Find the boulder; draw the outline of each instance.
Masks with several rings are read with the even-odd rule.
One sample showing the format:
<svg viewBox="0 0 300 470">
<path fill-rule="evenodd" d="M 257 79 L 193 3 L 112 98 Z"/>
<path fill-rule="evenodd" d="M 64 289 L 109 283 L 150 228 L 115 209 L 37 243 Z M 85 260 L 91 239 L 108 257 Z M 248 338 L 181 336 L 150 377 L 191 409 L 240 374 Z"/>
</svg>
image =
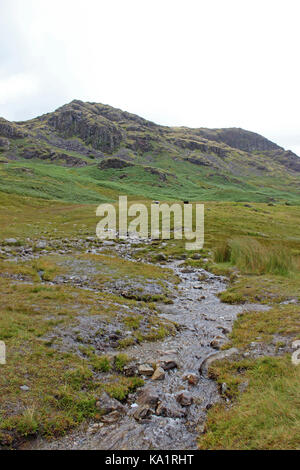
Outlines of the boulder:
<svg viewBox="0 0 300 470">
<path fill-rule="evenodd" d="M 163 380 L 165 377 L 165 372 L 163 368 L 161 367 L 157 367 L 152 377 L 152 380 Z"/>
<path fill-rule="evenodd" d="M 116 411 L 123 413 L 125 413 L 125 409 L 123 405 L 118 401 L 116 399 L 112 398 L 105 392 L 103 392 L 101 396 L 97 399 L 96 405 L 97 409 L 101 410 L 104 414 L 109 414 Z"/>
<path fill-rule="evenodd" d="M 138 367 L 138 371 L 140 375 L 151 376 L 153 375 L 154 371 L 153 367 L 152 367 L 147 364 L 143 364 Z"/>
<path fill-rule="evenodd" d="M 148 388 L 143 389 L 141 393 L 139 395 L 137 401 L 138 405 L 148 405 L 155 408 L 159 402 L 159 395 L 157 391 L 155 389 L 151 387 L 146 387 Z"/>
</svg>

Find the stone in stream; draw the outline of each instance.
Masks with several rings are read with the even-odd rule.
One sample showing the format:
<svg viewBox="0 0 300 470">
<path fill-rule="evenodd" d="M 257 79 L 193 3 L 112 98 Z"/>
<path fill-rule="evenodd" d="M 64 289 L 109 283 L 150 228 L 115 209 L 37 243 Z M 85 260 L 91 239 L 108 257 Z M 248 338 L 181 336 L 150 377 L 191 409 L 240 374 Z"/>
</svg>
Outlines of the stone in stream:
<svg viewBox="0 0 300 470">
<path fill-rule="evenodd" d="M 133 417 L 138 421 L 149 418 L 153 413 L 153 410 L 147 405 L 140 405 L 135 409 L 133 413 Z"/>
<path fill-rule="evenodd" d="M 153 367 L 152 367 L 147 364 L 143 364 L 138 367 L 138 371 L 140 375 L 151 376 L 153 375 L 154 371 Z"/>
<path fill-rule="evenodd" d="M 193 385 L 193 386 L 197 385 L 197 384 L 199 381 L 199 379 L 197 375 L 192 373 L 191 373 L 189 374 L 188 374 L 184 376 L 183 375 L 183 380 L 188 381 L 189 385 Z"/>
<path fill-rule="evenodd" d="M 224 336 L 218 335 L 211 341 L 210 346 L 214 348 L 215 349 L 219 349 L 225 344 L 227 340 Z"/>
<path fill-rule="evenodd" d="M 204 359 L 200 365 L 199 370 L 199 371 L 202 375 L 207 377 L 209 368 L 213 363 L 214 362 L 218 360 L 226 359 L 234 355 L 239 353 L 239 350 L 236 348 L 232 348 L 230 349 L 225 351 L 221 351 L 216 353 L 211 354 Z"/>
<path fill-rule="evenodd" d="M 158 391 L 151 387 L 146 387 L 148 388 L 143 389 L 141 393 L 139 395 L 137 401 L 138 405 L 147 405 L 151 406 L 155 408 L 159 402 L 159 396 Z"/>
<path fill-rule="evenodd" d="M 165 377 L 165 372 L 163 368 L 161 367 L 157 367 L 152 377 L 152 380 L 163 380 Z"/>
<path fill-rule="evenodd" d="M 157 363 L 157 367 L 160 367 L 165 370 L 170 370 L 178 367 L 178 365 L 175 358 L 165 356 L 160 359 L 161 360 Z"/>
<path fill-rule="evenodd" d="M 187 413 L 186 409 L 182 408 L 176 401 L 175 397 L 165 397 L 165 398 L 158 406 L 156 410 L 156 415 L 165 417 L 174 418 L 181 418 L 185 417 Z"/>
<path fill-rule="evenodd" d="M 176 395 L 176 399 L 179 404 L 184 407 L 189 406 L 193 403 L 193 397 L 189 391 L 185 390 L 183 390 Z"/>
</svg>

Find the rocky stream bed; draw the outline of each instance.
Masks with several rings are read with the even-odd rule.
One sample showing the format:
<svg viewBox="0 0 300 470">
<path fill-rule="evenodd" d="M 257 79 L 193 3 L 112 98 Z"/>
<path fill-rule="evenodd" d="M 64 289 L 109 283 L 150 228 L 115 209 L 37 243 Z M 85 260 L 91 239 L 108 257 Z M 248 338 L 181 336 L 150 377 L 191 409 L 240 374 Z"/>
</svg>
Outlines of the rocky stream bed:
<svg viewBox="0 0 300 470">
<path fill-rule="evenodd" d="M 125 371 L 128 375 L 138 373 L 144 378 L 146 384 L 135 393 L 130 395 L 125 403 L 121 403 L 104 393 L 99 406 L 106 409 L 106 414 L 100 423 L 86 423 L 65 437 L 50 441 L 39 439 L 27 443 L 22 447 L 33 449 L 101 449 L 138 450 L 142 449 L 191 450 L 197 448 L 197 438 L 204 428 L 206 413 L 211 406 L 221 399 L 217 384 L 207 376 L 207 367 L 214 359 L 233 355 L 237 352 L 233 349 L 220 351 L 220 347 L 227 341 L 226 336 L 231 330 L 234 320 L 239 313 L 248 309 L 261 310 L 268 307 L 260 305 L 230 305 L 221 303 L 217 295 L 226 288 L 225 278 L 208 273 L 203 269 L 184 267 L 182 261 L 170 261 L 163 266 L 173 269 L 180 279 L 173 304 L 169 305 L 159 304 L 160 316 L 178 324 L 178 333 L 174 336 L 169 336 L 160 342 L 146 342 L 129 347 L 126 351 L 127 356 L 136 358 L 133 366 L 129 365 Z M 116 249 L 120 255 L 128 257 L 128 248 L 124 245 Z"/>
</svg>

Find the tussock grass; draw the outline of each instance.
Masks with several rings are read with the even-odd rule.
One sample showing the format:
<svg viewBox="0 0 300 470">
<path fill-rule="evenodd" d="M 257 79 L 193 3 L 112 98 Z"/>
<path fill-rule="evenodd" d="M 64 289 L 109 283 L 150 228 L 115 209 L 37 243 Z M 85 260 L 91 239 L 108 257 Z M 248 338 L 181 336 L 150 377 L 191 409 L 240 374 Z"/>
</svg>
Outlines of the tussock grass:
<svg viewBox="0 0 300 470">
<path fill-rule="evenodd" d="M 242 348 L 247 346 L 252 342 L 256 340 L 257 336 L 265 343 L 268 343 L 272 341 L 275 334 L 289 338 L 300 336 L 300 318 L 299 307 L 296 305 L 277 305 L 266 311 L 250 311 L 238 316 L 230 336 L 231 342 L 231 346 Z"/>
<path fill-rule="evenodd" d="M 220 263 L 229 262 L 230 264 L 235 266 L 244 273 L 261 274 L 271 273 L 284 276 L 289 274 L 294 268 L 293 260 L 290 252 L 287 248 L 280 246 L 267 246 L 252 238 L 236 238 L 223 243 L 214 250 L 214 258 L 215 262 Z"/>
<path fill-rule="evenodd" d="M 233 284 L 228 287 L 228 289 L 221 293 L 219 296 L 222 301 L 228 303 L 238 303 L 251 302 L 267 304 L 277 304 L 284 301 L 288 301 L 292 300 L 296 301 L 300 301 L 300 275 L 299 271 L 286 276 L 272 275 L 245 275 L 233 280 Z"/>
<path fill-rule="evenodd" d="M 299 449 L 300 443 L 300 394 L 299 390 L 300 366 L 294 366 L 291 361 L 291 355 L 287 354 L 280 357 L 265 357 L 218 361 L 213 364 L 209 370 L 210 377 L 216 380 L 220 387 L 224 382 L 226 386 L 224 397 L 231 400 L 230 405 L 223 402 L 215 406 L 209 411 L 206 426 L 205 433 L 199 437 L 199 449 L 205 449 L 248 450 Z M 250 343 L 259 339 L 261 345 L 273 343 L 277 337 L 276 346 L 284 348 L 300 335 L 300 320 L 299 309 L 297 305 L 276 305 L 270 311 L 248 312 L 238 316 L 230 337 L 231 341 L 228 347 L 237 347 L 243 351 L 250 350 Z M 240 389 L 246 384 L 243 393 Z"/>
<path fill-rule="evenodd" d="M 1 260 L 0 273 L 0 338 L 7 343 L 8 362 L 0 376 L 1 395 L 0 443 L 8 442 L 16 437 L 39 433 L 49 436 L 58 436 L 85 419 L 98 419 L 99 410 L 95 408 L 95 400 L 103 389 L 104 383 L 96 383 L 89 375 L 89 369 L 94 375 L 93 356 L 79 357 L 70 353 L 61 353 L 40 339 L 57 325 L 64 326 L 71 323 L 76 312 L 102 316 L 113 322 L 124 302 L 129 308 L 130 315 L 137 304 L 134 300 L 103 292 L 98 294 L 66 285 L 62 286 L 41 285 L 38 271 L 43 271 L 43 278 L 50 280 L 60 273 L 73 273 L 73 267 L 64 266 L 63 257 L 59 257 L 60 262 L 53 255 L 35 261 L 14 263 Z M 284 206 L 282 203 L 269 207 L 267 204 L 253 203 L 251 209 L 238 202 L 206 202 L 205 250 L 201 250 L 201 261 L 185 259 L 191 266 L 205 267 L 213 246 L 221 247 L 215 255 L 216 266 L 234 272 L 233 259 L 240 269 L 250 272 L 236 279 L 227 292 L 235 301 L 278 302 L 288 299 L 300 299 L 299 265 L 294 272 L 284 255 L 300 258 L 299 206 Z M 237 409 L 221 408 L 217 415 L 211 410 L 208 424 L 208 431 L 201 448 L 297 448 L 299 446 L 298 414 L 295 406 L 298 402 L 299 376 L 291 369 L 289 359 L 275 358 L 271 362 L 259 362 L 256 368 L 255 361 L 222 368 L 226 382 L 237 390 L 237 383 L 250 378 L 249 393 L 238 398 Z M 77 170 L 83 177 L 75 181 L 82 186 L 82 193 L 72 186 L 71 192 L 65 180 L 58 180 L 54 174 L 39 182 L 47 198 L 53 195 L 69 201 L 67 204 L 23 195 L 32 193 L 19 186 L 14 174 L 9 181 L 11 187 L 8 194 L 0 191 L 1 239 L 13 237 L 25 241 L 27 237 L 38 241 L 43 236 L 45 240 L 71 238 L 79 239 L 95 234 L 97 219 L 95 215 L 96 204 L 108 199 L 115 200 L 121 187 L 126 192 L 130 185 L 145 196 L 142 178 L 138 187 L 129 174 L 126 187 L 97 173 L 97 184 L 91 183 L 93 167 Z M 290 312 L 284 308 L 279 313 L 254 314 L 240 318 L 232 340 L 238 347 L 246 347 L 258 335 L 268 342 L 274 334 L 295 333 L 298 328 L 297 303 Z M 177 282 L 170 272 L 141 263 L 124 262 L 110 256 L 73 256 L 100 269 L 95 275 L 100 289 L 102 282 L 128 277 L 130 284 L 138 279 L 142 284 L 151 279 L 157 283 L 167 285 L 166 279 L 173 284 Z M 109 356 L 109 370 L 101 372 L 101 366 L 107 368 L 107 361 L 104 361 L 100 367 L 101 374 L 105 374 L 105 391 L 122 400 L 141 383 L 141 378 L 127 378 L 120 374 L 127 358 L 121 354 L 114 360 Z M 141 335 L 136 316 L 128 320 L 133 331 L 132 337 L 120 340 L 119 349 L 126 348 L 137 341 L 153 341 L 173 333 L 153 313 L 153 329 L 149 320 L 148 334 Z M 191 255 L 184 250 L 184 241 L 172 240 L 162 249 L 159 242 L 137 252 L 137 257 L 148 256 L 150 260 L 162 251 L 167 256 L 184 259 Z M 166 185 L 158 191 L 149 179 L 148 194 L 152 199 L 179 199 L 178 187 Z M 209 199 L 215 190 L 199 187 L 199 177 L 188 194 L 186 186 L 181 186 L 183 199 Z M 13 282 L 11 278 L 18 274 L 32 283 Z M 213 195 L 223 201 L 227 193 L 222 188 Z M 250 248 L 242 246 L 241 240 L 254 240 Z M 230 248 L 226 240 L 239 240 L 239 243 Z M 19 389 L 24 384 L 31 388 L 25 394 Z M 71 178 L 72 169 L 62 169 Z M 139 307 L 150 308 L 150 304 L 139 303 Z M 270 379 L 270 371 L 275 371 L 275 380 Z M 57 185 L 51 189 L 50 187 L 55 176 Z M 261 254 L 268 254 L 261 265 Z M 18 186 L 21 195 L 13 194 Z M 57 193 L 56 187 L 68 194 Z M 229 197 L 237 200 L 237 192 Z M 31 176 L 25 184 L 32 185 Z M 264 195 L 254 196 L 263 201 Z M 90 181 L 86 183 L 83 178 L 89 177 Z M 51 171 L 51 164 L 44 170 Z M 278 252 L 271 247 L 278 246 Z"/>
<path fill-rule="evenodd" d="M 299 391 L 300 367 L 293 366 L 289 356 L 278 358 L 265 357 L 257 360 L 249 361 L 248 369 L 244 369 L 243 380 L 249 380 L 248 388 L 237 400 L 235 406 L 229 408 L 220 403 L 209 412 L 206 427 L 207 431 L 199 440 L 199 449 L 254 450 L 287 449 L 300 449 L 300 395 Z M 239 374 L 237 368 L 234 375 L 232 367 L 227 363 L 223 363 L 222 370 L 223 375 L 229 371 L 232 382 Z"/>
</svg>

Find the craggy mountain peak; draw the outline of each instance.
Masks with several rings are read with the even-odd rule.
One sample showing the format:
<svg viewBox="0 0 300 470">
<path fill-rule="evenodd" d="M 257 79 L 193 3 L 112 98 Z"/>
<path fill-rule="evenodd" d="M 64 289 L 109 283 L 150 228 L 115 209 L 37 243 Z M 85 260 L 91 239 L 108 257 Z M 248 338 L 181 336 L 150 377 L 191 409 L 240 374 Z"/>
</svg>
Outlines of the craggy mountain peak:
<svg viewBox="0 0 300 470">
<path fill-rule="evenodd" d="M 183 169 L 174 169 L 174 162 L 184 162 L 187 173 L 201 172 L 200 178 L 204 177 L 204 168 L 210 172 L 209 177 L 215 176 L 226 181 L 240 176 L 257 178 L 263 176 L 278 177 L 282 178 L 288 173 L 297 178 L 300 170 L 300 159 L 292 151 L 287 151 L 259 134 L 239 128 L 229 128 L 215 129 L 162 126 L 130 113 L 104 104 L 74 100 L 54 111 L 27 121 L 12 123 L 0 117 L 0 156 L 10 160 L 26 159 L 47 161 L 62 165 L 79 167 L 98 164 L 103 169 L 111 164 L 114 171 L 118 165 L 116 159 L 129 162 L 134 166 L 141 165 L 145 171 L 158 172 L 157 168 L 174 175 Z M 168 178 L 164 172 L 160 179 Z M 109 158 L 111 159 L 103 164 L 102 160 Z"/>
<path fill-rule="evenodd" d="M 158 141 L 165 139 L 169 142 L 184 148 L 198 147 L 186 141 L 202 143 L 213 142 L 217 144 L 246 152 L 273 151 L 284 149 L 259 134 L 239 128 L 227 128 L 215 129 L 161 126 L 131 113 L 104 104 L 74 100 L 54 111 L 31 120 L 17 123 L 11 123 L 0 117 L 0 136 L 8 138 L 24 138 L 30 131 L 43 130 L 59 133 L 63 138 L 79 137 L 87 144 L 98 150 L 111 154 L 119 147 L 131 138 L 137 141 L 133 150 L 146 151 L 153 149 L 151 145 L 143 145 L 142 141 L 147 141 L 151 140 Z"/>
</svg>

